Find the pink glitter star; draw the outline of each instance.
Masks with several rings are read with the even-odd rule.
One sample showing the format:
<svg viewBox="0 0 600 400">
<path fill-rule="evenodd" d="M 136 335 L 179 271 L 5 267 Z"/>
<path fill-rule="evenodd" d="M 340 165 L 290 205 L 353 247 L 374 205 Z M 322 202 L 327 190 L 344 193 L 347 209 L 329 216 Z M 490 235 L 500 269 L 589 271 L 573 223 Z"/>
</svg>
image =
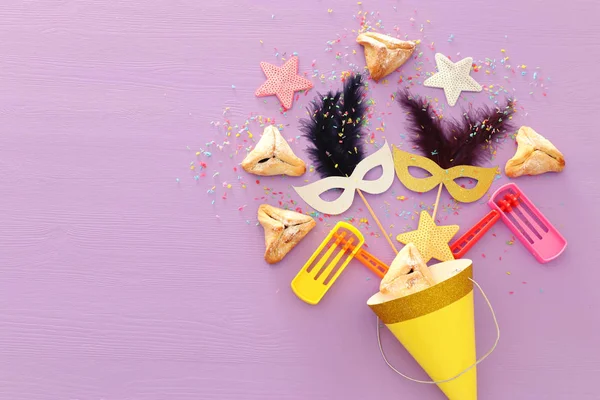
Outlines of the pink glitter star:
<svg viewBox="0 0 600 400">
<path fill-rule="evenodd" d="M 266 62 L 261 62 L 260 65 L 268 80 L 258 88 L 255 94 L 258 97 L 276 95 L 285 109 L 290 109 L 292 104 L 295 91 L 300 91 L 312 88 L 313 86 L 311 81 L 299 75 L 298 74 L 298 57 L 293 56 L 281 68 Z"/>
</svg>

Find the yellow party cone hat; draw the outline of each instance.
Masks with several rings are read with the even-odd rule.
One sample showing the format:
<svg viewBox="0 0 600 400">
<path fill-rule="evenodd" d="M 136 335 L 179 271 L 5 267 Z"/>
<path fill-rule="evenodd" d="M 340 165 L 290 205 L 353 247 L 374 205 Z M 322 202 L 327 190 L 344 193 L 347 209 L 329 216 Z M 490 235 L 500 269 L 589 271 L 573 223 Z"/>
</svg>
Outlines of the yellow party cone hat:
<svg viewBox="0 0 600 400">
<path fill-rule="evenodd" d="M 436 284 L 431 287 L 404 297 L 396 298 L 379 292 L 371 297 L 367 303 L 375 313 L 427 373 L 434 382 L 443 381 L 437 385 L 450 400 L 477 400 L 476 358 L 472 269 L 472 260 L 460 259 L 436 264 L 429 268 Z M 471 366 L 473 367 L 461 375 L 456 377 Z"/>
</svg>

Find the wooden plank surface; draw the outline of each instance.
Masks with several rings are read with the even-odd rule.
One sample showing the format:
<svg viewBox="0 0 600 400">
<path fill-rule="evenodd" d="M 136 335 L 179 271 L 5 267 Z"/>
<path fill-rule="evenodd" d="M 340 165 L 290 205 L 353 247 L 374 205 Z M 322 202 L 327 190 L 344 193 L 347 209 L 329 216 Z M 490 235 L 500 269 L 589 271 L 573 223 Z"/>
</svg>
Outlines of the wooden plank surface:
<svg viewBox="0 0 600 400">
<path fill-rule="evenodd" d="M 380 84 L 369 83 L 369 95 L 374 101 L 368 130 L 376 142 L 405 143 L 406 119 L 390 95 L 412 80 L 411 90 L 444 105 L 443 92 L 419 84 L 435 67 L 433 56 L 438 51 L 457 59 L 468 56 L 482 62 L 480 71 L 471 73 L 489 91 L 465 96 L 454 109 L 444 108 L 445 117 L 460 117 L 460 107 L 493 105 L 505 91 L 519 100 L 518 125 L 529 125 L 548 138 L 566 155 L 567 167 L 563 173 L 518 179 L 517 183 L 569 241 L 567 252 L 551 264 L 541 265 L 525 250 L 500 223 L 471 251 L 476 277 L 496 308 L 502 332 L 500 346 L 478 369 L 480 399 L 596 399 L 600 359 L 597 343 L 600 269 L 596 267 L 598 240 L 598 135 L 594 117 L 600 107 L 594 74 L 600 58 L 599 3 L 591 0 L 558 1 L 373 1 L 309 0 L 300 2 L 155 0 L 109 1 L 4 1 L 0 15 L 0 399 L 15 400 L 252 400 L 444 398 L 436 387 L 409 382 L 390 371 L 378 355 L 374 316 L 364 302 L 379 288 L 376 278 L 356 262 L 350 265 L 321 304 L 312 308 L 295 297 L 289 287 L 290 281 L 337 220 L 350 217 L 365 234 L 370 250 L 389 262 L 393 256 L 367 212 L 358 202 L 343 216 L 324 218 L 282 263 L 270 267 L 263 261 L 264 241 L 261 227 L 256 225 L 256 208 L 263 202 L 311 211 L 290 188 L 318 178 L 312 172 L 301 178 L 247 176 L 238 165 L 263 130 L 259 121 L 276 120 L 296 153 L 306 158 L 297 123 L 312 96 L 340 87 L 342 71 L 364 69 L 364 56 L 354 39 L 363 21 L 377 31 L 420 40 L 419 55 Z M 315 89 L 295 99 L 293 109 L 283 114 L 275 98 L 256 99 L 253 92 L 264 80 L 259 61 L 280 64 L 295 52 Z M 393 236 L 416 226 L 416 211 L 433 203 L 435 192 L 417 196 L 396 181 L 388 193 L 370 198 Z M 455 208 L 445 192 L 440 213 L 441 224 L 460 224 L 462 233 L 488 211 L 484 201 Z M 383 341 L 393 365 L 419 379 L 426 376 L 392 336 L 384 332 Z M 476 295 L 478 353 L 483 354 L 493 341 L 495 332 L 484 302 Z M 494 163 L 502 167 L 516 148 L 510 139 L 501 145 Z M 503 175 L 492 188 L 509 181 Z"/>
</svg>

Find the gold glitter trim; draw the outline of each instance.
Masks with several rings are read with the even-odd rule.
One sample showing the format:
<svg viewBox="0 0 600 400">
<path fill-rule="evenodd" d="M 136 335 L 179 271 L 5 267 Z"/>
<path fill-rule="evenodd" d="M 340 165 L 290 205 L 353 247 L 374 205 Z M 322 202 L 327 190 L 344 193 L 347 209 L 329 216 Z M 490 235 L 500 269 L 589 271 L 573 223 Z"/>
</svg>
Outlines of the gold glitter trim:
<svg viewBox="0 0 600 400">
<path fill-rule="evenodd" d="M 468 279 L 473 277 L 471 264 L 461 272 L 454 276 L 425 290 L 403 297 L 379 304 L 370 305 L 371 308 L 385 324 L 392 324 L 416 318 L 438 310 L 462 298 L 473 290 L 473 283 Z"/>
</svg>

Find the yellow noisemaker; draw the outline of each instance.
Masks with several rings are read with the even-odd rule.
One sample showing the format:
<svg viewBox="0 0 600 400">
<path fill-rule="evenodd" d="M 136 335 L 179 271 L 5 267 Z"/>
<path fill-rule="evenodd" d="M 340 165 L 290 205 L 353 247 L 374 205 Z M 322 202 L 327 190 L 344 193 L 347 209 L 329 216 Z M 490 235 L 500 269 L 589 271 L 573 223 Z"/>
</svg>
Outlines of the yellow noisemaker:
<svg viewBox="0 0 600 400">
<path fill-rule="evenodd" d="M 340 220 L 328 235 L 306 263 L 291 283 L 292 289 L 297 296 L 304 301 L 312 305 L 316 305 L 323 297 L 352 259 L 358 253 L 364 242 L 364 237 L 359 230 L 350 224 Z M 347 257 L 342 261 L 343 256 Z"/>
<path fill-rule="evenodd" d="M 403 297 L 397 298 L 378 292 L 367 301 L 368 305 L 431 378 L 433 382 L 408 379 L 422 383 L 436 383 L 450 400 L 477 400 L 477 378 L 476 365 L 491 353 L 496 345 L 480 361 L 476 360 L 473 283 L 472 276 L 473 270 L 472 261 L 467 259 L 459 259 L 436 264 L 429 267 L 436 284 L 426 289 Z M 496 323 L 495 316 L 488 301 Z"/>
</svg>

